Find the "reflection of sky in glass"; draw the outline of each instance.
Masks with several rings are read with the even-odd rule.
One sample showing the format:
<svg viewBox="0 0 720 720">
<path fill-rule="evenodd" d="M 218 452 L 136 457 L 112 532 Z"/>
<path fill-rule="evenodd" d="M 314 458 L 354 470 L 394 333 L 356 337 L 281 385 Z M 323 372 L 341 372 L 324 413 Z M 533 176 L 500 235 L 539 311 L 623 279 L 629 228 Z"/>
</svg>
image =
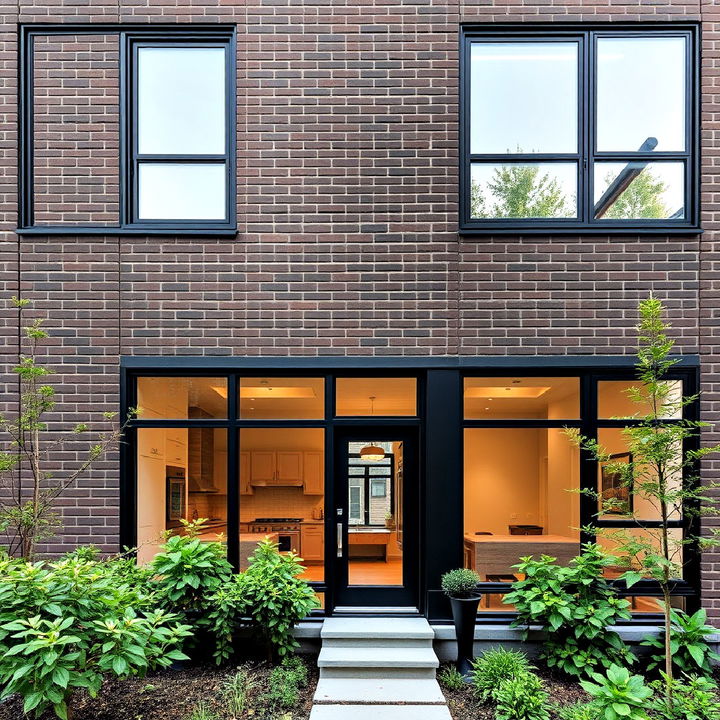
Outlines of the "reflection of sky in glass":
<svg viewBox="0 0 720 720">
<path fill-rule="evenodd" d="M 577 88 L 578 54 L 577 43 L 512 42 L 508 43 L 474 43 L 471 48 L 471 153 L 537 152 L 554 153 L 577 152 L 577 115 L 578 111 Z"/>
<path fill-rule="evenodd" d="M 640 38 L 639 39 L 599 38 L 597 46 L 597 91 L 598 113 L 597 146 L 600 151 L 636 151 L 649 136 L 658 139 L 657 151 L 683 151 L 685 126 L 685 38 Z"/>
<path fill-rule="evenodd" d="M 669 216 L 684 208 L 684 167 L 682 163 L 676 162 L 650 162 L 643 171 L 651 173 L 654 179 L 662 182 L 665 187 L 658 199 L 666 206 Z M 594 202 L 597 203 L 612 182 L 628 165 L 624 162 L 596 162 L 594 168 Z"/>
<path fill-rule="evenodd" d="M 493 183 L 497 169 L 512 167 L 538 167 L 538 178 L 548 175 L 550 179 L 555 180 L 566 197 L 566 205 L 569 211 L 562 217 L 576 217 L 577 174 L 576 163 L 473 163 L 472 168 L 472 183 L 477 184 L 484 199 L 486 211 L 491 214 L 495 204 L 501 202 L 488 186 L 489 181 Z"/>
</svg>

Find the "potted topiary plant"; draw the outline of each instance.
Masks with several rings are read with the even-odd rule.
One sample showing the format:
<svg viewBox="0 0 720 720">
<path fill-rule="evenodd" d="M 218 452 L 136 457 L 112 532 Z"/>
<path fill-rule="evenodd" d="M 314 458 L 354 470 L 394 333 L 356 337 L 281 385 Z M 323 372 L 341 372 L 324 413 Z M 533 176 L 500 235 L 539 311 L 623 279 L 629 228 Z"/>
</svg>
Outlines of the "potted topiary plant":
<svg viewBox="0 0 720 720">
<path fill-rule="evenodd" d="M 458 671 L 464 675 L 469 675 L 473 658 L 474 633 L 477 611 L 481 595 L 477 587 L 481 577 L 474 571 L 469 569 L 460 568 L 445 573 L 441 579 L 441 586 L 443 591 L 450 599 L 455 629 L 458 650 L 456 666 Z"/>
</svg>

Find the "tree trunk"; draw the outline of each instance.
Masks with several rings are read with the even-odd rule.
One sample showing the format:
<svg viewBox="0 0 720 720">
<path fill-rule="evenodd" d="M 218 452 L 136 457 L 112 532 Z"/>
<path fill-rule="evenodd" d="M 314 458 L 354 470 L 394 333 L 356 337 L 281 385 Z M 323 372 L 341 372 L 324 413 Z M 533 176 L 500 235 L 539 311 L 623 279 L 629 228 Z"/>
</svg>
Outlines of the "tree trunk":
<svg viewBox="0 0 720 720">
<path fill-rule="evenodd" d="M 672 700 L 673 689 L 672 691 L 673 673 L 671 646 L 671 616 L 670 595 L 669 586 L 666 582 L 663 586 L 664 610 L 664 626 L 665 664 L 666 684 L 665 689 L 666 701 L 669 707 Z"/>
</svg>

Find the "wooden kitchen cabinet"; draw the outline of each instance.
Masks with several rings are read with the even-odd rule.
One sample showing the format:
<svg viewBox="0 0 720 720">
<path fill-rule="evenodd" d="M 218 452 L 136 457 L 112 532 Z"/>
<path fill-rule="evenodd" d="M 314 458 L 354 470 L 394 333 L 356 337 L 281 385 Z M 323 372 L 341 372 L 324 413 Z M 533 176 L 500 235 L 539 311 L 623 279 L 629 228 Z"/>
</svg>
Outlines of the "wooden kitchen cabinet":
<svg viewBox="0 0 720 720">
<path fill-rule="evenodd" d="M 142 501 L 138 503 L 137 514 L 137 558 L 139 564 L 144 564 L 150 561 L 158 551 L 162 541 L 161 536 L 166 526 L 166 491 L 165 464 L 163 458 L 144 455 L 140 455 L 137 460 L 137 475 L 138 493 Z"/>
<path fill-rule="evenodd" d="M 291 482 L 302 482 L 303 478 L 303 453 L 298 451 L 278 451 L 276 454 L 276 472 L 275 481 L 280 484 Z"/>
<path fill-rule="evenodd" d="M 161 460 L 165 459 L 166 444 L 165 435 L 165 430 L 161 428 L 142 428 L 137 431 L 137 436 L 138 456 L 145 457 Z"/>
<path fill-rule="evenodd" d="M 324 495 L 324 457 L 322 453 L 316 452 L 303 452 L 303 490 L 304 494 Z"/>
<path fill-rule="evenodd" d="M 240 452 L 240 473 L 239 482 L 241 495 L 249 495 L 253 494 L 253 489 L 251 484 L 251 473 L 250 468 L 251 460 L 249 452 Z"/>
<path fill-rule="evenodd" d="M 301 527 L 301 556 L 305 562 L 324 562 L 324 526 L 321 524 L 303 524 Z"/>
<path fill-rule="evenodd" d="M 273 484 L 275 477 L 275 453 L 271 451 L 253 451 L 251 454 L 251 483 Z"/>
</svg>

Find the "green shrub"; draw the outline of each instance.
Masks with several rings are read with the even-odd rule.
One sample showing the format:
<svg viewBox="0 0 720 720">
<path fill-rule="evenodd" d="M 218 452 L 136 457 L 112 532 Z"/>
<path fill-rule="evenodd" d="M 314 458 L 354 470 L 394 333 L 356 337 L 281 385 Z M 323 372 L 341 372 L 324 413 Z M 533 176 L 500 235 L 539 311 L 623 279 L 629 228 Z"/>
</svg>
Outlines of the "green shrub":
<svg viewBox="0 0 720 720">
<path fill-rule="evenodd" d="M 186 535 L 168 535 L 161 552 L 155 556 L 151 564 L 151 569 L 156 579 L 157 590 L 163 604 L 172 610 L 192 613 L 205 610 L 207 598 L 232 577 L 232 567 L 226 558 L 226 547 L 218 542 L 202 542 L 198 537 L 206 520 L 201 519 L 196 521 L 181 521 L 185 527 Z"/>
<path fill-rule="evenodd" d="M 590 703 L 585 703 L 579 702 L 572 705 L 561 707 L 556 707 L 555 710 L 558 720 L 598 720 L 598 710 Z"/>
<path fill-rule="evenodd" d="M 219 645 L 216 657 L 219 663 L 229 652 L 229 643 L 234 627 L 242 623 L 242 614 L 247 613 L 250 617 L 253 629 L 267 649 L 269 657 L 274 653 L 284 658 L 299 646 L 293 635 L 293 626 L 320 605 L 312 588 L 298 576 L 304 571 L 295 553 L 280 554 L 276 543 L 266 539 L 259 542 L 248 569 L 223 586 L 212 598 L 213 608 L 211 614 Z"/>
<path fill-rule="evenodd" d="M 665 679 L 656 681 L 652 685 L 659 697 L 653 704 L 654 716 L 662 720 L 720 720 L 720 705 L 716 695 L 717 685 L 706 677 L 685 676 L 681 679 L 675 679 L 671 682 L 672 698 L 669 704 L 663 696 L 666 689 Z"/>
<path fill-rule="evenodd" d="M 178 649 L 189 634 L 189 627 L 177 624 L 177 616 L 158 610 L 151 610 L 153 596 L 121 581 L 114 564 L 92 560 L 80 552 L 55 563 L 29 563 L 20 560 L 0 559 L 0 680 L 3 686 L 1 698 L 17 692 L 24 698 L 24 711 L 39 714 L 51 707 L 59 718 L 66 718 L 75 692 L 83 687 L 93 696 L 99 691 L 104 674 L 125 679 L 132 675 L 143 675 L 150 669 L 169 666 L 173 661 L 187 657 Z"/>
<path fill-rule="evenodd" d="M 550 720 L 549 712 L 547 703 L 548 695 L 543 688 L 542 681 L 532 673 L 523 673 L 503 681 L 493 696 L 496 703 L 495 716 L 497 720 Z"/>
<path fill-rule="evenodd" d="M 252 677 L 247 668 L 241 666 L 235 674 L 226 679 L 221 688 L 221 695 L 223 703 L 227 711 L 231 718 L 239 720 L 244 714 L 248 708 L 249 704 L 249 694 L 254 690 L 257 685 L 256 679 Z"/>
<path fill-rule="evenodd" d="M 632 664 L 634 657 L 617 633 L 606 629 L 621 621 L 630 619 L 629 602 L 618 597 L 616 592 L 603 575 L 604 568 L 617 562 L 615 558 L 605 554 L 598 544 L 584 544 L 580 555 L 566 567 L 558 566 L 555 558 L 544 556 L 537 560 L 530 556 L 522 558 L 520 563 L 514 566 L 525 579 L 513 583 L 512 591 L 505 595 L 503 602 L 514 605 L 519 615 L 513 625 L 526 627 L 525 640 L 530 625 L 540 625 L 547 632 L 540 657 L 552 668 L 556 668 L 571 676 L 589 675 L 598 669 L 608 668 L 613 664 Z"/>
<path fill-rule="evenodd" d="M 456 667 L 452 665 L 449 665 L 442 668 L 438 674 L 438 680 L 441 685 L 451 690 L 459 690 L 467 686 L 463 675 L 458 671 Z"/>
<path fill-rule="evenodd" d="M 283 659 L 282 663 L 271 671 L 268 681 L 268 690 L 262 697 L 263 702 L 267 704 L 272 712 L 293 707 L 299 703 L 299 689 L 307 686 L 308 672 L 305 664 L 298 656 L 289 656 Z"/>
<path fill-rule="evenodd" d="M 648 720 L 646 709 L 653 694 L 653 690 L 646 685 L 642 677 L 638 675 L 631 675 L 627 669 L 613 664 L 604 675 L 597 673 L 592 674 L 595 683 L 584 680 L 579 684 L 592 696 L 592 705 L 598 710 L 598 715 L 606 720 Z"/>
<path fill-rule="evenodd" d="M 471 678 L 476 695 L 484 702 L 492 698 L 499 689 L 502 683 L 515 677 L 528 675 L 532 669 L 525 654 L 521 652 L 498 648 L 487 651 L 472 664 Z"/>
<path fill-rule="evenodd" d="M 204 701 L 200 701 L 193 709 L 190 714 L 191 715 L 186 716 L 186 720 L 221 720 L 217 713 L 214 711 L 208 703 Z"/>
<path fill-rule="evenodd" d="M 468 598 L 478 594 L 477 586 L 480 581 L 480 577 L 475 571 L 463 568 L 459 568 L 450 571 L 441 576 L 441 587 L 443 591 L 448 597 L 461 598 Z"/>
<path fill-rule="evenodd" d="M 708 644 L 707 637 L 717 632 L 715 628 L 706 624 L 707 614 L 703 608 L 692 615 L 673 609 L 669 612 L 671 616 L 671 624 L 670 643 L 673 665 L 683 672 L 688 673 L 700 673 L 706 675 L 712 674 L 710 660 L 719 661 L 720 656 L 712 651 Z M 660 650 L 652 656 L 647 668 L 651 670 L 664 667 L 665 659 L 664 632 L 659 635 L 647 638 L 640 644 Z"/>
</svg>

